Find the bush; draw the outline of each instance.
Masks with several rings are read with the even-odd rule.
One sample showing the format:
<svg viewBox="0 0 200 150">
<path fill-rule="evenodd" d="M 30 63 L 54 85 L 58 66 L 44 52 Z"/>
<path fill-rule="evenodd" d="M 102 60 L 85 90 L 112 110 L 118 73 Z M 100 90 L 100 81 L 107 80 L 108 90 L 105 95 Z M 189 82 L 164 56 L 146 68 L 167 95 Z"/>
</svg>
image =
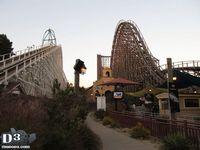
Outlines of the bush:
<svg viewBox="0 0 200 150">
<path fill-rule="evenodd" d="M 138 124 L 132 128 L 130 133 L 131 137 L 136 138 L 145 139 L 149 137 L 150 135 L 150 131 L 146 128 L 140 123 L 136 123 Z"/>
<path fill-rule="evenodd" d="M 103 125 L 109 125 L 113 122 L 112 118 L 108 117 L 104 117 L 103 120 Z"/>
<path fill-rule="evenodd" d="M 106 125 L 104 126 L 109 125 L 113 128 L 119 127 L 119 125 L 116 121 L 109 117 L 104 117 L 103 121 L 103 125 Z"/>
<path fill-rule="evenodd" d="M 79 128 L 79 133 L 82 141 L 83 143 L 83 148 L 86 150 L 100 150 L 101 148 L 101 144 L 100 140 L 101 141 L 98 136 L 91 131 L 87 126 L 83 125 Z"/>
<path fill-rule="evenodd" d="M 103 109 L 99 109 L 99 110 L 95 112 L 95 117 L 98 119 L 103 120 L 103 118 L 104 118 L 106 113 Z"/>
<path fill-rule="evenodd" d="M 163 141 L 164 145 L 164 149 L 167 150 L 189 150 L 190 148 L 190 144 L 189 140 L 182 136 L 183 135 L 177 134 L 173 134 L 175 135 L 170 135 L 166 137 Z"/>
<path fill-rule="evenodd" d="M 77 95 L 71 92 L 67 92 L 71 90 L 69 89 L 64 90 L 66 91 L 58 90 L 57 92 L 53 99 L 46 104 L 47 106 L 48 114 L 49 118 L 48 119 L 45 123 L 46 125 L 46 129 L 43 136 L 44 138 L 43 143 L 40 149 L 47 150 L 56 150 L 54 149 L 62 150 L 66 150 L 70 149 L 77 150 L 83 150 L 88 149 L 86 150 L 100 149 L 99 146 L 99 141 L 98 136 L 97 138 L 95 134 L 93 134 L 91 130 L 87 128 L 84 124 L 88 111 L 88 109 L 86 103 L 85 96 L 83 95 Z"/>
<path fill-rule="evenodd" d="M 30 96 L 22 95 L 16 96 L 12 95 L 0 96 L 0 133 L 10 131 L 10 128 L 14 127 L 15 129 L 20 130 L 21 129 L 29 133 L 37 133 L 37 140 L 31 144 L 31 149 L 36 150 L 72 150 L 99 150 L 99 140 L 97 136 L 89 129 L 85 126 L 84 122 L 86 118 L 88 111 L 86 100 L 84 95 L 77 95 L 71 92 L 67 92 L 58 90 L 56 94 L 53 99 L 43 98 L 38 98 Z M 66 91 L 71 91 L 67 89 Z M 30 109 L 23 109 L 28 108 Z"/>
<path fill-rule="evenodd" d="M 120 126 L 117 122 L 113 120 L 110 125 L 111 125 L 112 128 L 119 128 Z"/>
</svg>

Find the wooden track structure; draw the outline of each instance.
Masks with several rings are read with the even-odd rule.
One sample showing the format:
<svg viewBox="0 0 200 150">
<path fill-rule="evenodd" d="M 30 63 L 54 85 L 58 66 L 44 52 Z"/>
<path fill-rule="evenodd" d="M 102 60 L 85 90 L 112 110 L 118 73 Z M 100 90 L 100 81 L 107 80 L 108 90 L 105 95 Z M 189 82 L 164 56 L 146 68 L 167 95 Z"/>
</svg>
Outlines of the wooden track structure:
<svg viewBox="0 0 200 150">
<path fill-rule="evenodd" d="M 151 86 L 149 85 L 155 86 L 161 84 L 165 81 L 165 75 L 166 74 L 162 73 L 159 63 L 159 60 L 154 57 L 151 53 L 139 29 L 136 24 L 132 21 L 120 21 L 118 25 L 117 26 L 114 37 L 112 48 L 111 59 L 111 63 L 112 73 L 114 77 L 120 77 L 125 78 L 129 80 L 140 82 L 142 82 L 143 87 L 144 86 Z M 138 89 L 132 88 L 128 88 L 131 90 L 136 90 Z"/>
<path fill-rule="evenodd" d="M 190 61 L 185 61 L 173 62 L 172 65 L 173 69 L 180 70 L 182 72 L 186 72 L 194 76 L 199 77 L 200 77 L 200 60 L 188 60 Z M 161 67 L 163 71 L 163 72 L 167 72 L 167 65 L 165 64 L 166 65 L 162 65 Z"/>
<path fill-rule="evenodd" d="M 0 84 L 8 85 L 10 81 L 14 81 L 20 83 L 20 85 L 24 92 L 29 95 L 36 96 L 43 96 L 52 97 L 52 87 L 54 79 L 57 79 L 61 85 L 61 88 L 64 89 L 67 85 L 67 80 L 63 71 L 62 54 L 62 50 L 61 46 L 54 45 L 50 44 L 51 45 L 46 45 L 35 47 L 29 48 L 25 50 L 15 52 L 16 55 L 7 54 L 5 55 L 1 55 L 0 58 Z M 6 55 L 11 55 L 7 58 Z"/>
</svg>

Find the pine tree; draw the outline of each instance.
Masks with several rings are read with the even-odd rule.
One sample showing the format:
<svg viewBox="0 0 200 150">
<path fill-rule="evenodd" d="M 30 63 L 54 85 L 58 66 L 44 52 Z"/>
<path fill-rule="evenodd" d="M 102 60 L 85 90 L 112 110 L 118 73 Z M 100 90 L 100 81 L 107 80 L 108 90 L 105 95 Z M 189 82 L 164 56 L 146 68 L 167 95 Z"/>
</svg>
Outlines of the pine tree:
<svg viewBox="0 0 200 150">
<path fill-rule="evenodd" d="M 13 49 L 12 47 L 12 43 L 7 37 L 5 34 L 0 34 L 0 55 L 2 55 L 12 53 Z"/>
</svg>

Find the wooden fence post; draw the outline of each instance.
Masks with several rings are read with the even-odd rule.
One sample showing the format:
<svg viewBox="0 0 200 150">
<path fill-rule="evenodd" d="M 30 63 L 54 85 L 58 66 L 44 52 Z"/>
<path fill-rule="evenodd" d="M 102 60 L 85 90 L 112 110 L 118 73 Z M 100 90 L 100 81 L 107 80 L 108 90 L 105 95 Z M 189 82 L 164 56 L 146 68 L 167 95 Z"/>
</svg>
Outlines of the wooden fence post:
<svg viewBox="0 0 200 150">
<path fill-rule="evenodd" d="M 188 131 L 187 120 L 184 120 L 184 125 L 185 133 L 185 137 L 188 137 Z"/>
</svg>

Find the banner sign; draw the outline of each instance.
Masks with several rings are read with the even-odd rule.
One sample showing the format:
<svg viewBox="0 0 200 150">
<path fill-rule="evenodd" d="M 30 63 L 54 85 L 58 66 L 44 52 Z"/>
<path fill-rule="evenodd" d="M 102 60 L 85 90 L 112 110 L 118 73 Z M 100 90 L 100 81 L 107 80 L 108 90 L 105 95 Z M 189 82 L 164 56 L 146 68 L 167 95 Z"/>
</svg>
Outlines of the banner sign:
<svg viewBox="0 0 200 150">
<path fill-rule="evenodd" d="M 113 92 L 113 98 L 116 99 L 122 99 L 124 95 L 125 94 L 121 91 L 119 92 Z"/>
</svg>

